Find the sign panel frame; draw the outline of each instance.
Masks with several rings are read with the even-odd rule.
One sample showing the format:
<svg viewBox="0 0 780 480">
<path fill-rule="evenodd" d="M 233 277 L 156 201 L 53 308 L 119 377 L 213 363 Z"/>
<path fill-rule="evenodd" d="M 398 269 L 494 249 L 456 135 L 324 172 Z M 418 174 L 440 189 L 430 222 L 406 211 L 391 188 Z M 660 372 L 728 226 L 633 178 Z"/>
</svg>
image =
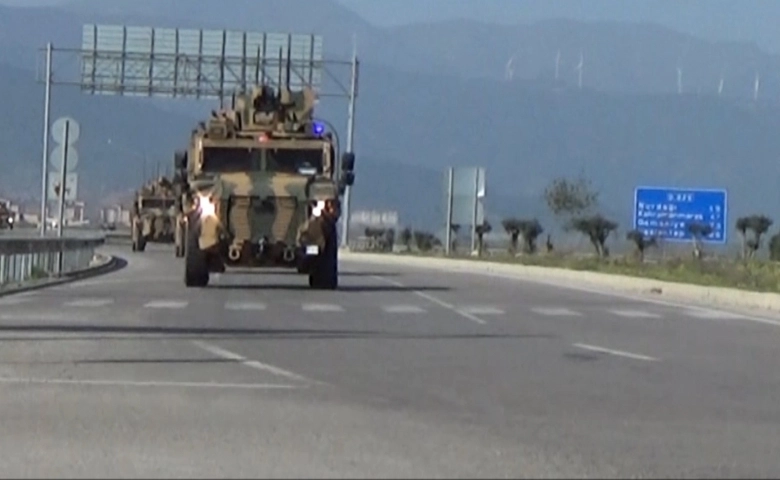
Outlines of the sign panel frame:
<svg viewBox="0 0 780 480">
<path fill-rule="evenodd" d="M 637 186 L 634 191 L 633 228 L 648 236 L 671 242 L 691 242 L 694 238 L 688 230 L 688 225 L 695 222 L 710 224 L 714 231 L 708 236 L 701 239 L 702 243 L 724 245 L 728 242 L 728 194 L 727 189 L 668 187 Z"/>
<path fill-rule="evenodd" d="M 78 173 L 66 173 L 66 177 L 65 202 L 73 202 L 77 200 L 78 188 Z M 61 179 L 61 172 L 50 172 L 48 176 L 48 184 L 47 193 L 49 201 L 59 201 L 59 196 L 56 187 L 59 186 Z"/>
</svg>

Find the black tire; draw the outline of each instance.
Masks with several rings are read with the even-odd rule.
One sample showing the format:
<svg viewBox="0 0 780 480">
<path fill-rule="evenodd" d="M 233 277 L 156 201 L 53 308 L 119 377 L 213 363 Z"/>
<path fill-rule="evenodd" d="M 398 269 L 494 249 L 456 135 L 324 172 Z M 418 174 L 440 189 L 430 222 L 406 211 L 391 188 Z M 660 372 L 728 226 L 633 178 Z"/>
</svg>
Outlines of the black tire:
<svg viewBox="0 0 780 480">
<path fill-rule="evenodd" d="M 137 249 L 140 252 L 144 252 L 147 242 L 146 238 L 144 237 L 139 233 Z"/>
<path fill-rule="evenodd" d="M 311 288 L 323 290 L 336 290 L 338 287 L 338 249 L 335 224 L 328 226 L 329 231 L 326 237 L 325 247 L 313 266 L 313 270 L 309 276 L 309 284 Z"/>
<path fill-rule="evenodd" d="M 185 230 L 185 273 L 184 277 L 186 287 L 207 287 L 209 280 L 208 259 L 207 254 L 200 249 L 198 242 L 200 231 L 200 227 L 198 221 L 189 221 Z"/>
<path fill-rule="evenodd" d="M 178 219 L 175 228 L 174 236 L 175 254 L 175 258 L 183 258 L 185 255 L 185 243 L 186 239 L 184 231 L 184 226 Z M 177 239 L 180 241 L 177 244 Z"/>
</svg>

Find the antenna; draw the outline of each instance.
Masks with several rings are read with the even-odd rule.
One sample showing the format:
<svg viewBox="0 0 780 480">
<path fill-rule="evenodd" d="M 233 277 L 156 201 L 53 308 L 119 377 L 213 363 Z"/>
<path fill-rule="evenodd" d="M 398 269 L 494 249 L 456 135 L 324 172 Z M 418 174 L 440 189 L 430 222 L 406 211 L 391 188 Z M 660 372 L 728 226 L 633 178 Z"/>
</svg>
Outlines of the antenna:
<svg viewBox="0 0 780 480">
<path fill-rule="evenodd" d="M 680 67 L 678 62 L 677 71 L 677 89 L 678 95 L 681 95 L 683 91 L 683 82 L 682 84 L 683 76 L 683 71 L 681 67 Z"/>
<path fill-rule="evenodd" d="M 559 66 L 561 57 L 561 53 L 560 48 L 557 52 L 555 62 L 555 72 L 554 77 L 556 81 L 556 83 L 559 79 Z"/>
<path fill-rule="evenodd" d="M 286 87 L 289 91 L 290 87 L 291 65 L 291 50 L 292 36 L 293 35 L 289 34 L 290 39 L 287 44 L 287 52 L 286 75 Z"/>
<path fill-rule="evenodd" d="M 281 46 L 279 49 L 279 61 L 278 66 L 279 64 L 278 77 L 278 82 L 277 86 L 278 94 L 279 99 L 281 100 L 282 75 L 283 50 Z"/>
<path fill-rule="evenodd" d="M 754 88 L 754 101 L 757 101 L 759 93 L 760 81 L 760 77 L 758 72 L 756 71 L 755 75 Z"/>
</svg>

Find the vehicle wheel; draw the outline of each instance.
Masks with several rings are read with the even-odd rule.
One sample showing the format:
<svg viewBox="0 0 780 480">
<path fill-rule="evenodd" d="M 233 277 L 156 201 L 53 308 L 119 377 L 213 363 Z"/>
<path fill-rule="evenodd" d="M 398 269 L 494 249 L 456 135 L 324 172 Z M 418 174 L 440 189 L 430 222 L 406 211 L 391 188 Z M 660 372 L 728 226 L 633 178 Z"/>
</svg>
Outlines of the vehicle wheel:
<svg viewBox="0 0 780 480">
<path fill-rule="evenodd" d="M 147 242 L 146 238 L 144 237 L 139 233 L 137 248 L 138 252 L 144 252 Z"/>
<path fill-rule="evenodd" d="M 175 258 L 183 258 L 185 254 L 184 231 L 184 222 L 177 220 L 174 230 Z"/>
<path fill-rule="evenodd" d="M 208 261 L 207 254 L 200 249 L 198 241 L 200 230 L 199 223 L 190 221 L 187 225 L 185 232 L 185 285 L 188 287 L 203 287 L 207 286 L 209 279 Z"/>
<path fill-rule="evenodd" d="M 324 290 L 336 290 L 338 287 L 338 251 L 337 238 L 335 224 L 328 226 L 329 231 L 326 237 L 326 241 L 323 251 L 317 259 L 312 272 L 309 276 L 309 284 L 312 288 Z"/>
</svg>

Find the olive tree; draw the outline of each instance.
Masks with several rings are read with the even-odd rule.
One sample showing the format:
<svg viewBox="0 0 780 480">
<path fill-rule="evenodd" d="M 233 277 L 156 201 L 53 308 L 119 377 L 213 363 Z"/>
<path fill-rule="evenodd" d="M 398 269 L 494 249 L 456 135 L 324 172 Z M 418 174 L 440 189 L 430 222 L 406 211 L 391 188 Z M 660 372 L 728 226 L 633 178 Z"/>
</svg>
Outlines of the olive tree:
<svg viewBox="0 0 780 480">
<path fill-rule="evenodd" d="M 765 215 L 751 215 L 738 218 L 736 222 L 736 229 L 740 232 L 742 241 L 742 255 L 744 259 L 753 258 L 760 247 L 761 243 L 761 238 L 769 229 L 774 221 Z M 747 231 L 753 232 L 753 239 L 748 239 Z"/>
<path fill-rule="evenodd" d="M 574 218 L 570 223 L 570 227 L 574 230 L 579 232 L 587 237 L 595 249 L 598 257 L 603 258 L 608 255 L 608 251 L 605 245 L 606 241 L 609 237 L 618 227 L 617 223 L 606 218 L 600 214 L 596 214 L 591 216 Z"/>
</svg>

